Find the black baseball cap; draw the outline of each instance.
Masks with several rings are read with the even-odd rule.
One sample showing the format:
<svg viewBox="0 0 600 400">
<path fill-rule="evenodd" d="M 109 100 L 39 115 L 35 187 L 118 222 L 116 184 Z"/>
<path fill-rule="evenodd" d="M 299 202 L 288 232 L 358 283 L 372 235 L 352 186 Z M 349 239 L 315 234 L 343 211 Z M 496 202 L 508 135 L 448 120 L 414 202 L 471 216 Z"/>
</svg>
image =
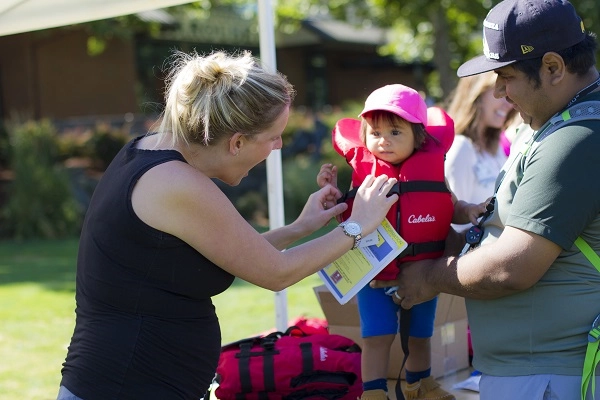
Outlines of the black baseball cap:
<svg viewBox="0 0 600 400">
<path fill-rule="evenodd" d="M 459 77 L 474 75 L 500 68 L 518 61 L 541 57 L 547 52 L 563 50 L 584 40 L 586 36 L 583 22 L 570 2 L 566 0 L 504 0 L 491 9 L 483 22 L 483 46 L 484 54 L 466 62 L 459 67 L 457 73 Z"/>
</svg>

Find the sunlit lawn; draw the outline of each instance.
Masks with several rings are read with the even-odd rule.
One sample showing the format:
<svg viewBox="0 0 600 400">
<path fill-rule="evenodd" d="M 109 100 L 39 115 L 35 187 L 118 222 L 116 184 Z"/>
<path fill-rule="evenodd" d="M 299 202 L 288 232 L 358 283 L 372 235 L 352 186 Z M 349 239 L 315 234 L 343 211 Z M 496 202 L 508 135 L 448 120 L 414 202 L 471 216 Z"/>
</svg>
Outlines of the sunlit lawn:
<svg viewBox="0 0 600 400">
<path fill-rule="evenodd" d="M 74 319 L 73 313 L 74 305 L 73 292 L 75 275 L 74 271 L 76 248 L 77 244 L 75 240 L 35 242 L 21 244 L 13 242 L 0 242 L 0 361 L 0 399 L 49 399 L 56 398 L 60 368 L 73 327 Z"/>
<path fill-rule="evenodd" d="M 55 399 L 60 379 L 60 370 L 74 326 L 74 294 L 77 239 L 56 241 L 39 241 L 20 243 L 9 241 L 0 242 L 0 400 L 36 400 Z M 274 328 L 276 323 L 274 299 L 274 293 L 237 280 L 231 289 L 213 299 L 221 322 L 224 343 L 262 332 Z M 324 317 L 311 288 L 321 283 L 316 274 L 286 290 L 288 317 L 307 316 Z"/>
</svg>

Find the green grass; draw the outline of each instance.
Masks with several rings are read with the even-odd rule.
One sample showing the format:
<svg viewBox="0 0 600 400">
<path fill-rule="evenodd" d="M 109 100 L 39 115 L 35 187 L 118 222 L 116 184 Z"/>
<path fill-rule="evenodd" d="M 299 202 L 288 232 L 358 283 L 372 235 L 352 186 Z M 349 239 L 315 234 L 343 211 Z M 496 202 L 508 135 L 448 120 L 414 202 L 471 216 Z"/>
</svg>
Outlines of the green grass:
<svg viewBox="0 0 600 400">
<path fill-rule="evenodd" d="M 227 343 L 271 329 L 275 328 L 276 324 L 275 293 L 255 286 L 237 279 L 231 289 L 217 296 L 213 299 L 221 325 L 223 343 Z M 288 320 L 301 316 L 323 318 L 323 314 L 312 289 L 313 287 L 321 284 L 320 279 L 314 274 L 286 290 Z"/>
<path fill-rule="evenodd" d="M 13 242 L 0 242 L 0 361 L 0 399 L 55 399 L 57 393 L 61 366 L 74 325 L 74 287 L 77 241 L 73 240 L 19 243 Z"/>
<path fill-rule="evenodd" d="M 56 399 L 60 378 L 60 370 L 74 326 L 74 298 L 77 239 L 72 240 L 19 242 L 7 241 L 0 242 L 0 400 L 37 400 Z M 275 294 L 240 280 L 236 280 L 230 289 L 214 298 L 214 303 L 221 323 L 223 344 L 275 328 Z M 320 279 L 314 274 L 286 290 L 288 318 L 302 316 L 323 318 L 323 314 L 311 288 L 320 284 Z"/>
</svg>

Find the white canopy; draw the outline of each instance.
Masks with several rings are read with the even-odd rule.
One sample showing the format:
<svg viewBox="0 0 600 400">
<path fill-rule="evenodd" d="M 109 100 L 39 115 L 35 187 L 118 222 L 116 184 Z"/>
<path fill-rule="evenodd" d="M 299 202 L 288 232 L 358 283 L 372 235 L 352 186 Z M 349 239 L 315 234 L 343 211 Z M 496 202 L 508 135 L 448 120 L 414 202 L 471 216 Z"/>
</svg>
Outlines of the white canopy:
<svg viewBox="0 0 600 400">
<path fill-rule="evenodd" d="M 188 0 L 1 0 L 0 5 L 0 36 L 44 29 L 104 19 L 172 6 L 192 2 Z"/>
<path fill-rule="evenodd" d="M 0 36 L 8 35 L 104 19 L 183 4 L 190 3 L 192 0 L 0 0 Z M 280 151 L 274 151 L 267 160 L 267 175 L 270 224 L 271 229 L 284 226 L 284 218 L 281 157 Z M 259 9 L 260 53 L 263 65 L 270 70 L 276 70 L 273 12 L 271 0 L 258 0 Z M 277 330 L 285 331 L 287 325 L 287 302 L 286 291 L 275 293 L 276 325 Z"/>
</svg>

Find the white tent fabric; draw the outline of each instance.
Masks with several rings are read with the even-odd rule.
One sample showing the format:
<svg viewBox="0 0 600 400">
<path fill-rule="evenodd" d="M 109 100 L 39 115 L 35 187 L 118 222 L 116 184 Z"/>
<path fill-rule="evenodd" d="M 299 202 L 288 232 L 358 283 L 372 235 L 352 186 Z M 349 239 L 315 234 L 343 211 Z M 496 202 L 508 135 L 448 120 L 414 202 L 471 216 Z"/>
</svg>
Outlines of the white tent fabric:
<svg viewBox="0 0 600 400">
<path fill-rule="evenodd" d="M 183 4 L 190 3 L 192 0 L 0 0 L 0 36 L 15 34 L 104 19 Z M 270 228 L 274 229 L 284 225 L 281 155 L 279 151 L 274 151 L 267 160 L 267 175 Z M 261 59 L 264 67 L 274 71 L 276 67 L 273 14 L 271 0 L 258 0 L 259 10 L 260 48 Z M 275 323 L 278 330 L 284 331 L 287 326 L 287 299 L 285 290 L 275 294 Z"/>
<path fill-rule="evenodd" d="M 38 30 L 110 18 L 122 15 L 127 15 L 143 11 L 163 8 L 186 3 L 190 3 L 190 0 L 1 0 L 0 5 L 0 36 Z"/>
</svg>

